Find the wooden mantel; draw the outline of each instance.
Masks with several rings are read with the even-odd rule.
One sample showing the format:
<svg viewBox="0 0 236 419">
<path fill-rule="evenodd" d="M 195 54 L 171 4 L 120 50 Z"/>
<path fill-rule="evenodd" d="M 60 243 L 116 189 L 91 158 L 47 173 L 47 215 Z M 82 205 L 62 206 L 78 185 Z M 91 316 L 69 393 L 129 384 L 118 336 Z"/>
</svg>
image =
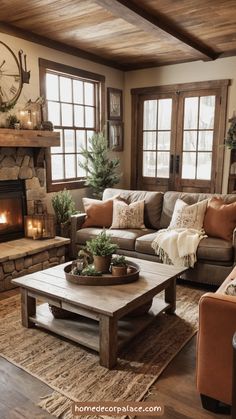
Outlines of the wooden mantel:
<svg viewBox="0 0 236 419">
<path fill-rule="evenodd" d="M 16 130 L 12 129 L 0 128 L 0 147 L 26 147 L 41 148 L 55 146 L 60 146 L 60 133 L 52 131 L 28 130 Z"/>
</svg>

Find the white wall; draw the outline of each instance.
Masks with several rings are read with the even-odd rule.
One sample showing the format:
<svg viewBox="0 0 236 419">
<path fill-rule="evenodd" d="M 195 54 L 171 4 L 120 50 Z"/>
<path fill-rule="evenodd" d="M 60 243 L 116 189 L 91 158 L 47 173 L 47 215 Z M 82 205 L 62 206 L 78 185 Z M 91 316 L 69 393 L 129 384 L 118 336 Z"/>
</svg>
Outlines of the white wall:
<svg viewBox="0 0 236 419">
<path fill-rule="evenodd" d="M 129 188 L 130 172 L 131 146 L 131 98 L 130 89 L 135 88 L 142 87 L 163 85 L 211 80 L 222 79 L 231 79 L 232 83 L 229 89 L 227 119 L 231 116 L 234 110 L 236 110 L 236 57 L 231 57 L 229 58 L 219 59 L 215 61 L 201 62 L 203 61 L 161 67 L 135 71 L 125 73 L 125 104 L 126 108 L 125 117 L 125 143 L 124 164 L 127 169 L 125 186 Z M 227 192 L 227 187 L 229 168 L 229 151 L 226 149 L 225 154 L 224 174 L 223 183 L 223 192 Z"/>
<path fill-rule="evenodd" d="M 17 56 L 19 50 L 22 49 L 27 56 L 27 69 L 31 71 L 31 76 L 29 85 L 25 84 L 17 104 L 17 108 L 24 106 L 28 99 L 32 99 L 34 101 L 39 95 L 39 74 L 38 59 L 41 58 L 53 61 L 89 71 L 105 76 L 105 86 L 123 89 L 124 79 L 124 72 L 96 63 L 48 48 L 31 42 L 5 34 L 0 33 L 0 40 L 8 45 L 14 52 Z M 86 195 L 86 189 L 80 189 L 76 190 L 72 190 L 71 192 L 76 203 L 77 209 L 82 209 L 81 204 L 81 197 Z M 124 178 L 126 171 L 122 164 L 123 158 L 123 152 L 111 153 L 121 159 L 121 169 Z M 48 206 L 51 210 L 50 201 L 50 196 L 53 194 L 48 194 Z M 123 178 L 120 185 L 122 188 L 123 182 Z M 0 116 L 5 118 L 5 114 Z M 14 109 L 9 112 L 13 113 Z"/>
</svg>

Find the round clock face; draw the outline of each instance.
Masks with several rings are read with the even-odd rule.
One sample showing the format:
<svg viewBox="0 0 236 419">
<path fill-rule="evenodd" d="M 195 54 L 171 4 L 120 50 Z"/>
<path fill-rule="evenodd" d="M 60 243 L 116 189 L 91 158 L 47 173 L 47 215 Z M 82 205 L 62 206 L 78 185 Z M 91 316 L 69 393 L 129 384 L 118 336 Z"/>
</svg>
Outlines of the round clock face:
<svg viewBox="0 0 236 419">
<path fill-rule="evenodd" d="M 20 67 L 19 62 L 17 58 L 13 52 L 7 45 L 0 41 L 0 110 L 4 108 L 13 106 L 18 98 L 21 92 L 22 88 L 22 80 Z"/>
</svg>

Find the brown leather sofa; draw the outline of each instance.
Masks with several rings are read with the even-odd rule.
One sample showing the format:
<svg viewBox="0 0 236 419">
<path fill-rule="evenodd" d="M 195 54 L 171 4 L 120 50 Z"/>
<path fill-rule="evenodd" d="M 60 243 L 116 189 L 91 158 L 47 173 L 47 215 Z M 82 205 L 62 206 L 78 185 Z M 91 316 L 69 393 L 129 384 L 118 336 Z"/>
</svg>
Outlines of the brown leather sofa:
<svg viewBox="0 0 236 419">
<path fill-rule="evenodd" d="M 145 206 L 144 221 L 147 228 L 143 230 L 126 230 L 112 229 L 108 231 L 112 238 L 113 242 L 117 243 L 119 247 L 118 253 L 133 257 L 160 262 L 159 258 L 155 253 L 151 246 L 153 240 L 158 229 L 167 228 L 170 222 L 176 201 L 178 197 L 190 205 L 212 196 L 211 194 L 179 192 L 168 191 L 164 193 L 160 192 L 135 191 L 119 189 L 105 189 L 103 196 L 103 201 L 112 197 L 118 194 L 129 202 L 134 202 L 145 198 Z M 194 268 L 189 269 L 182 278 L 203 283 L 208 283 L 220 285 L 232 269 L 236 260 L 236 230 L 232 241 L 228 241 L 218 238 L 208 237 L 201 240 L 198 248 L 197 255 L 198 260 Z M 72 256 L 76 257 L 79 248 L 85 244 L 88 239 L 92 238 L 101 232 L 101 228 L 92 227 L 88 228 L 81 228 L 86 214 L 79 214 L 71 217 L 71 234 Z M 228 195 L 217 195 L 222 197 L 225 203 L 236 202 L 236 194 L 230 194 Z"/>
<path fill-rule="evenodd" d="M 199 327 L 197 347 L 197 386 L 198 390 L 201 395 L 203 407 L 214 412 L 220 412 L 220 401 L 230 406 L 232 403 L 232 366 L 233 356 L 232 339 L 236 329 L 236 297 L 223 294 L 225 289 L 232 279 L 236 278 L 236 266 L 223 283 L 216 293 L 207 293 L 202 296 L 199 307 L 200 312 L 199 321 Z"/>
</svg>

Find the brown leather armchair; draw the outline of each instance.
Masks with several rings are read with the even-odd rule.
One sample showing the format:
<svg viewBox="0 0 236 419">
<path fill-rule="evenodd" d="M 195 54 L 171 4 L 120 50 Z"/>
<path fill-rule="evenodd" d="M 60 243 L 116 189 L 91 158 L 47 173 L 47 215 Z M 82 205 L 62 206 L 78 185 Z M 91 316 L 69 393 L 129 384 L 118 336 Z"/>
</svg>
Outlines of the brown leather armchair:
<svg viewBox="0 0 236 419">
<path fill-rule="evenodd" d="M 224 291 L 229 282 L 236 277 L 236 266 L 228 276 L 216 293 L 207 293 L 203 295 L 200 301 L 199 314 L 199 328 L 197 346 L 197 388 L 200 393 L 203 407 L 209 410 L 216 412 L 222 411 L 222 402 L 227 405 L 232 405 L 232 364 L 233 358 L 232 339 L 236 329 L 236 297 L 225 295 Z"/>
</svg>

